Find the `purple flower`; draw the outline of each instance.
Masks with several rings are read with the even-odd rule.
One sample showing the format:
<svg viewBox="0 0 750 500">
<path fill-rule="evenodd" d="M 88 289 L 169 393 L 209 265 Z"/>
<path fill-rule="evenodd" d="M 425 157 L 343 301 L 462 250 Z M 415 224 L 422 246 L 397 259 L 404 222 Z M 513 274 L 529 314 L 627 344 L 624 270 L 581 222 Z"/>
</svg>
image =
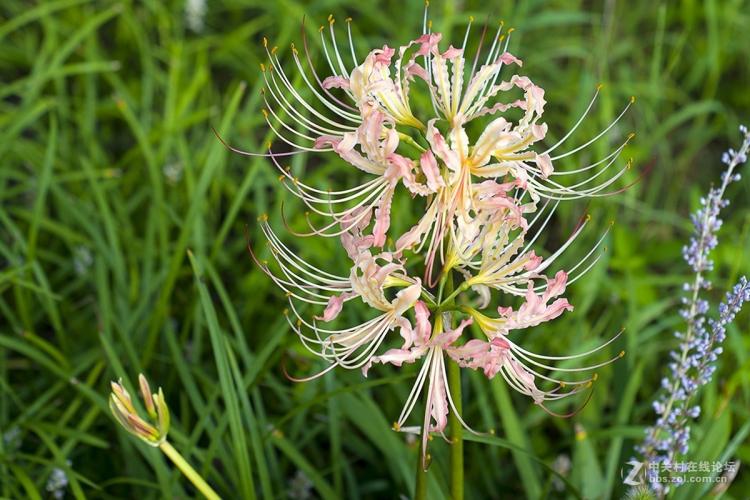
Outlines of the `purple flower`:
<svg viewBox="0 0 750 500">
<path fill-rule="evenodd" d="M 701 290 L 708 289 L 712 284 L 703 274 L 714 269 L 710 254 L 718 243 L 717 234 L 722 225 L 719 212 L 730 203 L 724 197 L 727 186 L 741 177 L 733 171 L 736 167 L 745 162 L 750 144 L 750 134 L 745 126 L 740 126 L 743 142 L 739 151 L 729 150 L 722 155 L 722 162 L 728 166 L 721 176 L 721 186 L 711 188 L 707 196 L 700 200 L 701 208 L 690 217 L 695 230 L 688 243 L 683 249 L 683 257 L 695 273 L 693 281 L 684 285 L 683 308 L 679 311 L 686 323 L 686 331 L 674 333 L 680 342 L 676 350 L 671 351 L 668 375 L 661 380 L 662 389 L 653 404 L 657 418 L 655 424 L 646 430 L 646 438 L 635 450 L 649 463 L 674 464 L 677 456 L 687 454 L 689 449 L 690 429 L 689 423 L 700 415 L 700 406 L 691 404 L 701 387 L 709 382 L 716 368 L 716 361 L 722 350 L 721 344 L 726 336 L 726 326 L 732 322 L 744 303 L 750 300 L 750 285 L 746 277 L 742 277 L 718 307 L 718 319 L 708 318 L 709 303 L 700 297 Z M 654 492 L 663 497 L 669 490 L 668 483 L 657 481 L 655 477 L 649 477 L 650 485 Z"/>
</svg>

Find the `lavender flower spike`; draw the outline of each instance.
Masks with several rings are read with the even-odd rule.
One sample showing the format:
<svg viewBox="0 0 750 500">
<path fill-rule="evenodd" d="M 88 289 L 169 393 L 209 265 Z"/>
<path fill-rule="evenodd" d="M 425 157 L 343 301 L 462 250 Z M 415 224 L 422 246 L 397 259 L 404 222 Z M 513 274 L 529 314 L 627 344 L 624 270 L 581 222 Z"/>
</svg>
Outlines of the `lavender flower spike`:
<svg viewBox="0 0 750 500">
<path fill-rule="evenodd" d="M 750 285 L 744 276 L 718 307 L 719 320 L 707 319 L 709 303 L 700 297 L 700 290 L 709 288 L 711 284 L 704 276 L 704 272 L 714 269 L 709 253 L 718 245 L 717 233 L 723 223 L 718 213 L 730 203 L 724 197 L 727 186 L 741 177 L 734 170 L 747 160 L 747 154 L 750 147 L 750 133 L 746 127 L 740 126 L 743 142 L 738 152 L 730 148 L 722 157 L 722 162 L 727 165 L 718 188 L 711 188 L 707 196 L 701 199 L 701 207 L 691 218 L 695 230 L 688 244 L 683 249 L 683 257 L 695 273 L 694 281 L 684 285 L 683 308 L 680 312 L 687 324 L 686 331 L 674 333 L 680 341 L 678 348 L 670 353 L 671 361 L 668 366 L 668 375 L 662 379 L 662 391 L 653 404 L 657 417 L 655 425 L 647 429 L 644 442 L 636 449 L 648 463 L 674 464 L 676 456 L 687 454 L 690 435 L 690 420 L 698 418 L 701 407 L 692 403 L 700 388 L 709 382 L 716 367 L 715 363 L 722 350 L 721 344 L 725 337 L 726 325 L 732 322 L 744 303 L 750 300 Z M 656 477 L 648 477 L 651 488 L 661 498 L 669 492 L 669 483 L 678 487 L 680 483 L 659 482 Z M 648 468 L 650 474 L 658 474 L 655 468 Z"/>
</svg>

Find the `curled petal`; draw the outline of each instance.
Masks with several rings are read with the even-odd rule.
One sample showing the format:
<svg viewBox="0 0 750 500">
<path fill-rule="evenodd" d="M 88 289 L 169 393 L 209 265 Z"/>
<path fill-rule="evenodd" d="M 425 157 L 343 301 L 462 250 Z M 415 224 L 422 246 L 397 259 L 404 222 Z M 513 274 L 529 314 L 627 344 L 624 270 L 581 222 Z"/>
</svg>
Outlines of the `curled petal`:
<svg viewBox="0 0 750 500">
<path fill-rule="evenodd" d="M 523 62 L 508 52 L 504 52 L 498 59 L 498 62 L 502 62 L 502 63 L 507 65 L 512 64 L 516 64 L 520 67 L 523 66 Z"/>
<path fill-rule="evenodd" d="M 446 185 L 440 173 L 437 162 L 432 150 L 428 149 L 420 156 L 420 166 L 426 178 L 428 187 L 434 192 Z"/>
<path fill-rule="evenodd" d="M 382 247 L 386 241 L 386 233 L 390 225 L 390 217 L 394 188 L 390 188 L 384 195 L 375 211 L 375 224 L 373 230 L 373 246 Z"/>
<path fill-rule="evenodd" d="M 450 357 L 456 361 L 460 366 L 473 369 L 481 369 L 487 378 L 493 378 L 499 371 L 507 359 L 510 348 L 510 344 L 501 336 L 497 336 L 490 341 L 485 341 L 478 339 L 472 339 L 462 346 L 449 349 L 447 351 Z"/>
<path fill-rule="evenodd" d="M 537 155 L 536 161 L 537 165 L 540 169 L 544 178 L 549 177 L 554 171 L 552 163 L 549 154 L 543 154 L 541 155 Z"/>
<path fill-rule="evenodd" d="M 349 89 L 350 85 L 349 80 L 343 77 L 339 76 L 329 76 L 323 80 L 322 84 L 323 88 L 327 89 L 334 88 Z"/>
<path fill-rule="evenodd" d="M 421 56 L 425 56 L 431 53 L 437 53 L 437 47 L 442 37 L 442 33 L 427 33 L 416 39 L 415 42 L 420 44 L 420 48 L 417 50 L 416 54 Z"/>
<path fill-rule="evenodd" d="M 336 318 L 342 309 L 343 303 L 353 297 L 355 295 L 350 292 L 345 292 L 340 295 L 331 296 L 322 316 L 316 316 L 317 319 L 327 322 L 331 321 Z"/>
<path fill-rule="evenodd" d="M 399 291 L 396 296 L 392 304 L 393 314 L 400 317 L 406 311 L 414 306 L 421 293 L 421 284 L 417 283 Z"/>
</svg>

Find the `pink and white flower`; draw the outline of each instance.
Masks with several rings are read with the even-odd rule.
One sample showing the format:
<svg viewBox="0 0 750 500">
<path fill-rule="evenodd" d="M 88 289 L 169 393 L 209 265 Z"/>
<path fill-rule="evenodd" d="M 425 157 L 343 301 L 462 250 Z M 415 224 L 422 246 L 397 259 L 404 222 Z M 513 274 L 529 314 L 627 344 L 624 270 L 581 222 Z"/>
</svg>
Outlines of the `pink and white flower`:
<svg viewBox="0 0 750 500">
<path fill-rule="evenodd" d="M 291 151 L 265 153 L 280 172 L 281 183 L 305 205 L 310 230 L 294 235 L 338 237 L 351 263 L 347 272 L 333 274 L 302 259 L 272 230 L 265 215 L 259 223 L 273 262 L 262 260 L 251 248 L 252 257 L 289 298 L 288 322 L 309 351 L 329 363 L 319 374 L 295 380 L 309 380 L 338 367 L 362 370 L 366 377 L 374 365 L 423 363 L 394 429 L 421 433 L 424 466 L 429 433 L 443 434 L 451 410 L 468 430 L 453 401 L 446 374 L 446 362 L 482 371 L 488 379 L 501 375 L 509 385 L 552 413 L 544 404 L 578 393 L 592 384 L 597 374 L 569 382 L 555 377 L 556 373 L 590 372 L 621 357 L 577 368 L 552 366 L 549 361 L 569 361 L 597 354 L 612 344 L 619 334 L 600 346 L 572 356 L 539 355 L 517 345 L 516 333 L 554 320 L 574 307 L 562 296 L 569 284 L 580 278 L 597 262 L 606 233 L 577 262 L 547 278 L 589 223 L 586 216 L 562 245 L 549 254 L 535 245 L 561 201 L 607 195 L 629 165 L 611 171 L 632 134 L 603 159 L 573 170 L 559 170 L 557 161 L 580 152 L 612 130 L 630 106 L 594 138 L 564 153 L 558 153 L 592 109 L 600 88 L 573 127 L 552 146 L 544 147 L 549 127 L 542 119 L 546 103 L 544 90 L 527 76 L 514 73 L 505 78 L 504 69 L 519 70 L 524 63 L 508 51 L 511 33 L 500 26 L 482 63 L 480 58 L 481 42 L 474 58 L 466 57 L 470 22 L 462 46 L 440 49 L 442 34 L 431 32 L 426 11 L 422 35 L 402 46 L 375 48 L 359 63 L 347 19 L 348 55 L 342 54 L 336 41 L 333 16 L 321 30 L 321 45 L 331 73 L 322 78 L 312 63 L 307 39 L 303 37 L 304 59 L 294 46 L 291 54 L 305 88 L 295 88 L 278 58 L 277 49 L 266 46 L 270 63 L 263 66 L 265 114 L 269 127 Z M 281 163 L 288 155 L 332 152 L 366 179 L 360 185 L 331 190 L 308 184 Z M 351 303 L 364 303 L 376 316 L 352 326 L 333 328 Z M 418 207 L 419 216 L 405 224 L 392 224 L 393 217 L 406 218 L 414 212 L 393 213 L 397 196 Z M 406 425 L 421 395 L 425 394 L 425 411 L 421 426 Z M 516 308 L 495 305 L 497 314 L 482 313 L 498 298 L 503 304 L 511 296 L 524 301 Z M 429 109 L 420 109 L 413 95 L 421 90 L 427 92 Z M 316 309 L 311 316 L 302 314 L 300 303 Z M 560 180 L 572 175 L 581 180 L 571 184 Z M 463 277 L 449 292 L 443 287 Z M 395 234 L 394 227 L 410 227 L 401 234 Z M 477 123 L 486 120 L 477 134 Z"/>
</svg>

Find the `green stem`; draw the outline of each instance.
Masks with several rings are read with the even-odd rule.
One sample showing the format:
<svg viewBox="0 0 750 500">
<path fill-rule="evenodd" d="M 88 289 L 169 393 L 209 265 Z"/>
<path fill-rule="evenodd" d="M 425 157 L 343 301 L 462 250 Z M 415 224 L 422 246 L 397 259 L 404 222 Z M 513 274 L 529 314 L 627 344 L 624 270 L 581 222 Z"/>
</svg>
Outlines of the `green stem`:
<svg viewBox="0 0 750 500">
<path fill-rule="evenodd" d="M 209 500 L 220 500 L 219 496 L 210 486 L 168 441 L 164 441 L 159 447 L 202 494 Z"/>
<path fill-rule="evenodd" d="M 450 295 L 443 300 L 440 304 L 452 304 L 457 295 L 467 290 L 471 285 L 467 282 L 463 282 L 459 287 L 454 290 L 451 290 Z"/>
<path fill-rule="evenodd" d="M 463 428 L 456 414 L 462 412 L 461 391 L 461 374 L 459 364 L 448 360 L 448 380 L 449 390 L 457 412 L 450 412 L 449 420 L 451 439 L 451 496 L 452 500 L 463 500 L 464 496 L 464 467 L 463 444 Z"/>
<path fill-rule="evenodd" d="M 421 448 L 417 450 L 416 471 L 416 477 L 415 494 L 414 496 L 415 500 L 426 500 L 427 496 L 427 471 L 424 466 L 421 453 Z M 426 430 L 422 428 L 422 433 L 426 432 Z"/>
</svg>

